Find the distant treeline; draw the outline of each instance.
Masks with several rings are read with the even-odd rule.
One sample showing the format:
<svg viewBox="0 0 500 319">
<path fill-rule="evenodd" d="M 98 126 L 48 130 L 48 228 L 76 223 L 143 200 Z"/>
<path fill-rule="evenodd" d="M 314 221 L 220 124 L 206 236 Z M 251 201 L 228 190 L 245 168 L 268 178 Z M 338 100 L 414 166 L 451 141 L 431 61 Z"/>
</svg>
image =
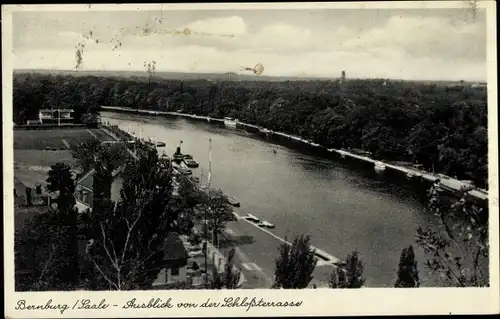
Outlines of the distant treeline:
<svg viewBox="0 0 500 319">
<path fill-rule="evenodd" d="M 405 160 L 422 164 L 425 168 L 461 179 L 472 179 L 477 186 L 487 188 L 487 87 L 474 87 L 468 84 L 451 86 L 399 81 L 372 80 L 324 81 L 249 82 L 196 80 L 186 81 L 157 79 L 153 77 L 133 78 L 29 74 L 14 74 L 14 122 L 20 124 L 36 117 L 40 108 L 74 108 L 77 119 L 100 105 L 105 105 L 168 111 L 175 111 L 221 118 L 227 116 L 274 130 L 302 136 L 330 148 L 357 148 L 372 152 L 375 158 L 390 160 Z"/>
</svg>

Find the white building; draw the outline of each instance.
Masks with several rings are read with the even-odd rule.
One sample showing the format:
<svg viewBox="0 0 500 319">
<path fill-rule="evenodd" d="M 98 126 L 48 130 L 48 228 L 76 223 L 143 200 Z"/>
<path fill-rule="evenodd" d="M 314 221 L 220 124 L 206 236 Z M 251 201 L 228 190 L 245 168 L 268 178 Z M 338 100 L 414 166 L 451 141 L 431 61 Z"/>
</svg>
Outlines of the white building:
<svg viewBox="0 0 500 319">
<path fill-rule="evenodd" d="M 72 113 L 74 113 L 74 109 L 41 109 L 39 112 L 39 119 L 41 123 L 55 123 L 53 122 L 59 123 L 63 122 L 64 123 L 72 122 L 74 118 L 72 117 Z"/>
</svg>

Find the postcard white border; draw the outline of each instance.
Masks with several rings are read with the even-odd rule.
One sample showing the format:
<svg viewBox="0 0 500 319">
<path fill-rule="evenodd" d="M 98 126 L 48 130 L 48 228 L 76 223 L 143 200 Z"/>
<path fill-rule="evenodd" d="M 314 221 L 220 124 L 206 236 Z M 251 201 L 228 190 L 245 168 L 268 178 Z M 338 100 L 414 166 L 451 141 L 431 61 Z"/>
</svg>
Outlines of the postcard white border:
<svg viewBox="0 0 500 319">
<path fill-rule="evenodd" d="M 253 308 L 247 312 L 246 308 L 176 309 L 165 309 L 124 310 L 119 307 L 111 307 L 104 311 L 67 311 L 63 317 L 109 317 L 136 316 L 140 317 L 201 316 L 221 317 L 232 316 L 363 315 L 390 314 L 483 314 L 499 312 L 499 255 L 498 176 L 497 105 L 496 10 L 494 1 L 461 1 L 403 2 L 388 2 L 324 3 L 214 4 L 189 4 L 97 5 L 61 5 L 12 5 L 2 6 L 2 33 L 3 125 L 4 215 L 5 315 L 11 318 L 51 318 L 62 315 L 49 311 L 25 312 L 14 311 L 16 300 L 24 299 L 30 302 L 45 301 L 51 298 L 55 301 L 72 305 L 77 299 L 88 298 L 98 302 L 103 297 L 111 304 L 122 304 L 131 298 L 146 301 L 150 298 L 173 299 L 173 304 L 177 301 L 191 301 L 202 302 L 207 299 L 220 300 L 227 296 L 254 297 L 263 298 L 269 301 L 277 300 L 303 300 L 302 306 L 295 308 Z M 90 292 L 84 291 L 35 293 L 14 291 L 13 210 L 13 147 L 12 120 L 12 11 L 59 11 L 170 10 L 271 9 L 397 9 L 458 8 L 473 10 L 473 5 L 487 10 L 488 111 L 489 147 L 490 240 L 491 250 L 490 260 L 491 288 L 427 288 L 411 289 L 371 288 L 352 290 L 318 289 L 314 290 L 283 290 L 185 291 Z"/>
</svg>

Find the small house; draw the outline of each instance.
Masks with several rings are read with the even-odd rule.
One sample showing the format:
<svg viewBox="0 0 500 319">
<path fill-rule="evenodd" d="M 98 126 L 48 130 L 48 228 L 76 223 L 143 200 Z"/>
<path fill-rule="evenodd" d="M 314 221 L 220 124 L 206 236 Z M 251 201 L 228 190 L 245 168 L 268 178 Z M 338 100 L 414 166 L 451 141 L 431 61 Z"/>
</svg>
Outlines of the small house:
<svg viewBox="0 0 500 319">
<path fill-rule="evenodd" d="M 188 260 L 189 256 L 183 242 L 180 238 L 178 233 L 174 232 L 170 232 L 164 242 L 163 248 L 164 254 L 164 266 L 160 271 L 156 279 L 152 285 L 152 289 L 163 289 L 168 288 L 180 283 L 184 283 L 188 281 L 187 268 Z"/>
<path fill-rule="evenodd" d="M 92 169 L 81 178 L 77 182 L 75 188 L 75 196 L 76 206 L 79 212 L 83 212 L 88 209 L 92 210 L 93 200 L 93 186 L 95 169 Z M 116 202 L 120 200 L 119 195 L 122 184 L 122 180 L 119 174 L 122 170 L 123 166 L 113 171 L 113 181 L 111 185 L 111 200 Z"/>
<path fill-rule="evenodd" d="M 75 190 L 75 196 L 76 206 L 78 211 L 82 212 L 88 209 L 92 209 L 93 197 L 93 176 L 95 171 L 91 170 L 86 174 L 76 183 Z"/>
<path fill-rule="evenodd" d="M 73 123 L 74 119 L 72 115 L 73 115 L 74 111 L 73 109 L 41 109 L 39 112 L 39 121 L 42 123 Z"/>
</svg>

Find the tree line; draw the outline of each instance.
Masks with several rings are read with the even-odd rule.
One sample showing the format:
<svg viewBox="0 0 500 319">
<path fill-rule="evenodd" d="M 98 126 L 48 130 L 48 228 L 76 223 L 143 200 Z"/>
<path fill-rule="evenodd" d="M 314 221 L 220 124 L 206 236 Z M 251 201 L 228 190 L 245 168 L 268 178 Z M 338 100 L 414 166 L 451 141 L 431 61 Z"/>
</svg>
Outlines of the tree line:
<svg viewBox="0 0 500 319">
<path fill-rule="evenodd" d="M 196 80 L 163 80 L 148 73 L 150 77 L 138 78 L 55 75 L 22 73 L 14 75 L 13 110 L 14 122 L 20 124 L 37 116 L 39 108 L 69 107 L 75 109 L 75 118 L 82 122 L 89 110 L 95 110 L 100 105 L 107 105 L 165 111 L 177 111 L 220 118 L 228 116 L 252 124 L 310 139 L 329 148 L 344 148 L 361 149 L 371 152 L 373 157 L 378 159 L 411 161 L 422 164 L 424 168 L 462 179 L 472 180 L 478 187 L 487 188 L 487 87 L 474 87 L 465 83 L 453 86 L 428 83 L 376 80 L 351 80 L 340 83 L 332 81 L 319 81 L 251 82 Z"/>
</svg>

